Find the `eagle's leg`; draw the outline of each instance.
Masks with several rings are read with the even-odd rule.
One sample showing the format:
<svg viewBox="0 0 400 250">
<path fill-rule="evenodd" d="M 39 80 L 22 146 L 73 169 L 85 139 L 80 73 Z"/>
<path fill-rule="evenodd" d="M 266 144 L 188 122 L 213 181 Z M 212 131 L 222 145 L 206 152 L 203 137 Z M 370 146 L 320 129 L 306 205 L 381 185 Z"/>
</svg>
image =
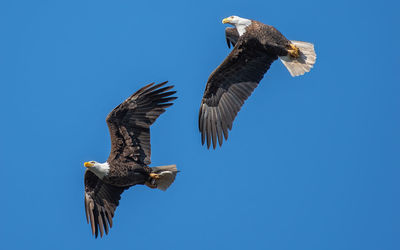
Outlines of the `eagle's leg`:
<svg viewBox="0 0 400 250">
<path fill-rule="evenodd" d="M 154 173 L 150 173 L 149 176 L 150 176 L 150 180 L 146 182 L 145 181 L 145 185 L 149 187 L 155 189 L 153 188 L 157 188 L 157 186 L 155 184 L 155 180 L 160 178 L 160 176 L 159 175 Z"/>
<path fill-rule="evenodd" d="M 288 51 L 289 55 L 295 58 L 298 58 L 300 56 L 300 52 L 299 48 L 294 45 L 295 44 L 290 44 L 290 49 L 288 49 Z"/>
</svg>

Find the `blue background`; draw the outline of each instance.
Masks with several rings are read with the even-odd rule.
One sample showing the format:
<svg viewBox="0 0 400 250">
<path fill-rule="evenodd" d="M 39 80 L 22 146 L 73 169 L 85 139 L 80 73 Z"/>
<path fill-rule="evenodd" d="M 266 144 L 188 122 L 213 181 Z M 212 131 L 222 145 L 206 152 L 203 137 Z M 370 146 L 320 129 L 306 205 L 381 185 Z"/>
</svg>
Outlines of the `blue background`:
<svg viewBox="0 0 400 250">
<path fill-rule="evenodd" d="M 1 1 L 0 6 L 0 96 L 1 122 L 0 126 L 1 214 L 0 232 L 2 249 L 270 249 L 276 250 L 311 249 L 387 250 L 400 249 L 400 137 L 399 14 L 399 1 L 233 1 L 126 1 L 81 1 Z M 83 197 L 83 162 L 89 160 L 106 161 L 110 148 L 109 134 L 104 118 L 117 105 L 143 85 L 165 80 L 176 86 L 179 98 L 157 121 L 152 128 L 152 166 L 176 163 L 181 172 L 167 193 L 138 185 L 124 193 L 110 235 L 95 241 L 85 220 Z M 201 146 L 197 123 L 198 110 L 207 78 L 228 54 L 221 19 L 234 14 L 273 25 L 289 39 L 314 42 L 318 57 L 315 68 L 305 76 L 292 78 L 280 62 L 275 62 L 257 89 L 239 113 L 228 141 L 214 152 Z"/>
</svg>

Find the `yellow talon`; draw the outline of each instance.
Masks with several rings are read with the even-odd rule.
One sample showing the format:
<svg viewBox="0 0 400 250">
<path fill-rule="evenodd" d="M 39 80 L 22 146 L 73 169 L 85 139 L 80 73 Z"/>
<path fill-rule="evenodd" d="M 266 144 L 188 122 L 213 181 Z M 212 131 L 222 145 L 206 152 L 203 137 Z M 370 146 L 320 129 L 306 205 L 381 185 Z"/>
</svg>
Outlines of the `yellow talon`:
<svg viewBox="0 0 400 250">
<path fill-rule="evenodd" d="M 157 188 L 157 186 L 155 182 L 155 180 L 160 178 L 160 175 L 159 174 L 151 173 L 149 175 L 151 179 L 149 181 L 145 182 L 145 185 L 153 189 L 156 188 Z"/>
<path fill-rule="evenodd" d="M 288 52 L 290 55 L 291 56 L 295 58 L 298 58 L 300 56 L 300 52 L 299 48 L 294 45 L 295 44 L 290 44 L 290 50 L 289 48 Z"/>
<path fill-rule="evenodd" d="M 154 173 L 150 173 L 150 177 L 154 179 L 158 179 L 161 177 L 159 175 Z"/>
</svg>

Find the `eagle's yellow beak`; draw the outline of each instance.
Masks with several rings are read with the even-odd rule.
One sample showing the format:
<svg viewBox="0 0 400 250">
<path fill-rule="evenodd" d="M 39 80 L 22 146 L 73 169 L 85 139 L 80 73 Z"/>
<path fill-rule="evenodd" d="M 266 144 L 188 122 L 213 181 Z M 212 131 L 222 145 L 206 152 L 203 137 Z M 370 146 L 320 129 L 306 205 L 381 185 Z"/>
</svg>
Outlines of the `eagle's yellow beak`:
<svg viewBox="0 0 400 250">
<path fill-rule="evenodd" d="M 223 24 L 230 23 L 232 18 L 230 17 L 226 18 L 225 17 L 222 21 Z"/>
<path fill-rule="evenodd" d="M 84 165 L 86 168 L 91 167 L 93 167 L 95 165 L 89 162 L 85 162 Z"/>
</svg>

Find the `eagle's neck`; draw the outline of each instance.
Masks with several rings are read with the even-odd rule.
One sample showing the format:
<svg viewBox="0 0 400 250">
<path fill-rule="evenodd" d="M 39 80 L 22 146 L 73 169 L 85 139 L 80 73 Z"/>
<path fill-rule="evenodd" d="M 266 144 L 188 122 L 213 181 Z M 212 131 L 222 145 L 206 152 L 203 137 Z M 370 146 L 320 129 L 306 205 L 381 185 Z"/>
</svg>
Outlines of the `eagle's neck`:
<svg viewBox="0 0 400 250">
<path fill-rule="evenodd" d="M 104 162 L 106 163 L 95 163 L 95 165 L 89 169 L 94 173 L 95 175 L 101 179 L 103 179 L 107 174 L 108 176 L 109 170 L 110 172 L 110 167 L 108 162 Z"/>
<path fill-rule="evenodd" d="M 243 18 L 239 18 L 241 19 L 235 24 L 235 26 L 239 34 L 239 36 L 241 36 L 246 32 L 246 28 L 250 25 L 252 24 L 251 20 Z"/>
</svg>

